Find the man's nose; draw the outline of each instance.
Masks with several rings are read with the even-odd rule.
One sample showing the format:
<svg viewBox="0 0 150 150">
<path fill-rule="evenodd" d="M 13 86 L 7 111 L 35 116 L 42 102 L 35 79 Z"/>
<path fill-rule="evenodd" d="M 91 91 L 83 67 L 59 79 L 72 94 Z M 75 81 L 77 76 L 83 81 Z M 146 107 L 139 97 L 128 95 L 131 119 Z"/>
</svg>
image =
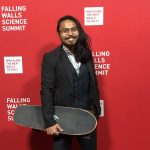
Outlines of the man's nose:
<svg viewBox="0 0 150 150">
<path fill-rule="evenodd" d="M 71 29 L 70 29 L 68 33 L 68 35 L 72 35 L 73 33 Z"/>
</svg>

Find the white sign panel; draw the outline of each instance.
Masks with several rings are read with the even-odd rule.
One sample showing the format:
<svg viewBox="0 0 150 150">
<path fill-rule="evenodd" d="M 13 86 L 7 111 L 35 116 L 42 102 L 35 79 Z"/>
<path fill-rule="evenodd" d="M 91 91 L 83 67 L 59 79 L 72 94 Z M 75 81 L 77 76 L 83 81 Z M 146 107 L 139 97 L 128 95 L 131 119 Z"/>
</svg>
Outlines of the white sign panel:
<svg viewBox="0 0 150 150">
<path fill-rule="evenodd" d="M 85 7 L 84 10 L 84 25 L 90 26 L 97 25 L 103 25 L 104 23 L 104 18 L 103 20 L 104 16 L 103 18 L 104 14 L 104 8 L 102 7 Z"/>
<path fill-rule="evenodd" d="M 22 60 L 22 56 L 12 56 L 8 57 L 4 57 L 4 64 L 5 74 L 16 74 L 23 73 Z"/>
<path fill-rule="evenodd" d="M 100 100 L 101 113 L 100 117 L 104 117 L 104 100 Z"/>
</svg>

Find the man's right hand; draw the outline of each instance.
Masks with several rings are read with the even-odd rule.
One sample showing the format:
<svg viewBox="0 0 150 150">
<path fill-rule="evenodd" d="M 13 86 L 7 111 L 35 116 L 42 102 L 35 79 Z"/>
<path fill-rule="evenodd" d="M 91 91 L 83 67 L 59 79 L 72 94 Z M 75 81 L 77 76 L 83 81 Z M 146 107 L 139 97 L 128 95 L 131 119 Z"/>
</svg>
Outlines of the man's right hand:
<svg viewBox="0 0 150 150">
<path fill-rule="evenodd" d="M 47 134 L 52 135 L 59 135 L 59 132 L 62 132 L 64 130 L 58 125 L 60 124 L 56 124 L 52 126 L 47 128 L 46 129 Z"/>
</svg>

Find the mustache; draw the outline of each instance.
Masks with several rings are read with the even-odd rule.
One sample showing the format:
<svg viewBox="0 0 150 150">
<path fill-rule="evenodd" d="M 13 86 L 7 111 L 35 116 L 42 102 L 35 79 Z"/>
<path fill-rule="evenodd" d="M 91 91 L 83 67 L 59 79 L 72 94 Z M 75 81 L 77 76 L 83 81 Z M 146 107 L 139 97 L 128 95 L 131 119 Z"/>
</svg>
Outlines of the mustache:
<svg viewBox="0 0 150 150">
<path fill-rule="evenodd" d="M 76 38 L 78 37 L 74 35 L 69 35 L 71 36 L 68 36 L 64 39 Z"/>
</svg>

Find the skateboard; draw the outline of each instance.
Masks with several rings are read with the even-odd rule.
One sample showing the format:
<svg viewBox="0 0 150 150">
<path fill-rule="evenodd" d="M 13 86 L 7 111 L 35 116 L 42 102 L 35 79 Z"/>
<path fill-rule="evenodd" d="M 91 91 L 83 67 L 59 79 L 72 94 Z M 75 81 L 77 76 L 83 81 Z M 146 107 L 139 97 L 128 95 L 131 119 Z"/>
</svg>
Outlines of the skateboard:
<svg viewBox="0 0 150 150">
<path fill-rule="evenodd" d="M 85 110 L 78 108 L 66 107 L 58 106 L 54 106 L 55 114 L 54 116 L 53 116 L 56 121 L 63 129 L 63 131 L 59 133 L 61 134 L 74 135 L 82 135 L 87 134 L 91 132 L 95 129 L 97 125 L 97 121 L 94 115 L 91 113 Z M 42 113 L 41 106 L 35 105 L 21 105 L 17 107 L 15 112 L 14 115 L 14 122 L 19 125 L 26 127 L 28 127 L 34 129 L 45 131 L 45 129 L 43 117 Z"/>
</svg>

